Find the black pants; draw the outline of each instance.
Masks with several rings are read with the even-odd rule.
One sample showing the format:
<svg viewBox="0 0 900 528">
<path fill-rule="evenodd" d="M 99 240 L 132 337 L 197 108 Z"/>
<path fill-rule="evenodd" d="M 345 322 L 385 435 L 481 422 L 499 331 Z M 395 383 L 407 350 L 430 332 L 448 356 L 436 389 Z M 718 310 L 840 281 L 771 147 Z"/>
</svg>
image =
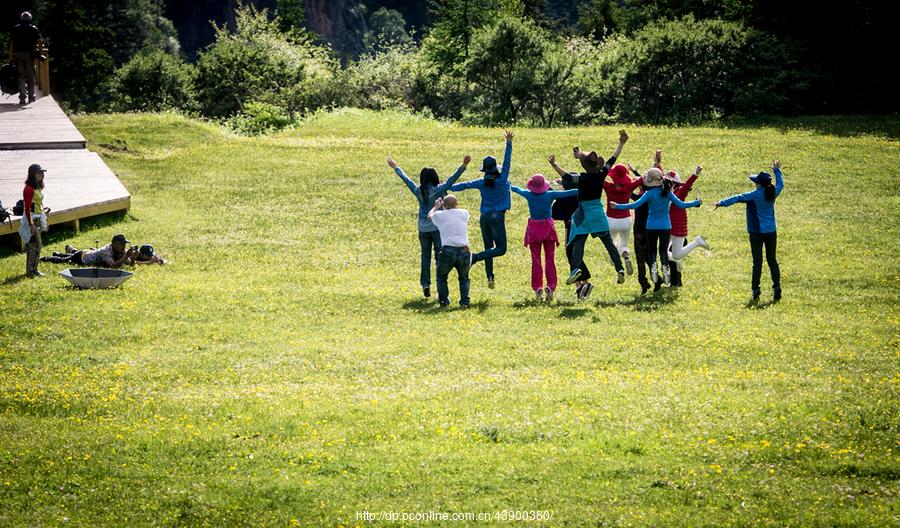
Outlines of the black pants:
<svg viewBox="0 0 900 528">
<path fill-rule="evenodd" d="M 638 279 L 639 283 L 642 287 L 649 288 L 650 284 L 647 275 L 647 255 L 648 251 L 647 236 L 645 231 L 634 231 L 634 254 L 638 269 Z"/>
<path fill-rule="evenodd" d="M 570 271 L 578 268 L 583 270 L 579 280 L 589 280 L 590 274 L 585 273 L 585 266 L 583 260 L 585 243 L 589 235 L 587 234 L 581 234 L 575 236 L 571 244 L 566 245 L 568 250 L 568 246 L 572 246 L 572 257 L 570 261 Z M 597 233 L 593 233 L 590 235 L 601 239 L 610 257 L 617 272 L 624 270 L 619 252 L 612 239 L 608 231 Z"/>
<path fill-rule="evenodd" d="M 41 261 L 45 262 L 84 265 L 82 261 L 82 256 L 85 250 L 80 250 L 72 253 L 58 253 L 54 252 L 52 256 L 42 257 Z"/>
<path fill-rule="evenodd" d="M 770 233 L 749 233 L 749 237 L 753 262 L 752 271 L 752 290 L 754 294 L 760 294 L 760 283 L 762 267 L 763 251 L 765 247 L 765 257 L 770 270 L 773 284 L 773 290 L 780 290 L 780 270 L 776 258 L 777 236 L 776 232 Z"/>
<path fill-rule="evenodd" d="M 661 230 L 649 229 L 646 231 L 647 237 L 647 262 L 651 265 L 657 261 L 656 256 L 656 250 L 658 246 L 659 259 L 662 266 L 669 266 L 668 250 L 670 239 L 670 230 Z"/>
</svg>

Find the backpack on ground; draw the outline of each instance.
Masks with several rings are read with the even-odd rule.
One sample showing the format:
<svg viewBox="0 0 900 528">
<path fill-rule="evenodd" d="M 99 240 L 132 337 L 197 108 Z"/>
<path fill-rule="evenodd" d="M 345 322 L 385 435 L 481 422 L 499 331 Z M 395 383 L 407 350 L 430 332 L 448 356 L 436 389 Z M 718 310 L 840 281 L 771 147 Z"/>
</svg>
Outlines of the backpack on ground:
<svg viewBox="0 0 900 528">
<path fill-rule="evenodd" d="M 15 216 L 24 216 L 24 200 L 18 200 L 12 209 L 12 214 Z"/>
</svg>

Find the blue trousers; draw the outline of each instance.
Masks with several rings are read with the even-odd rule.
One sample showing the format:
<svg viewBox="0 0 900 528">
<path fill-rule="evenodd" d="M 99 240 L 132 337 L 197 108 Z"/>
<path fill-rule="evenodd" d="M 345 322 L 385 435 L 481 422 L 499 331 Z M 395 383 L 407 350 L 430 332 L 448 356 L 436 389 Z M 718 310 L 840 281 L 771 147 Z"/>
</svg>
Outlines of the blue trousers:
<svg viewBox="0 0 900 528">
<path fill-rule="evenodd" d="M 484 250 L 476 255 L 476 261 L 484 261 L 485 265 L 486 276 L 490 280 L 494 279 L 493 262 L 493 258 L 503 256 L 507 251 L 507 237 L 505 225 L 505 211 L 482 214 L 480 218 L 480 225 L 484 246 Z"/>
<path fill-rule="evenodd" d="M 423 288 L 431 286 L 431 270 L 432 260 L 431 256 L 433 251 L 436 263 L 441 249 L 441 243 L 440 234 L 438 230 L 426 232 L 418 232 L 421 250 L 421 260 L 420 283 Z"/>
<path fill-rule="evenodd" d="M 469 295 L 470 288 L 469 269 L 469 264 L 470 252 L 464 248 L 448 246 L 443 246 L 437 260 L 437 268 L 436 272 L 437 278 L 438 300 L 441 305 L 450 305 L 448 282 L 448 275 L 452 269 L 456 269 L 458 274 L 460 293 L 460 306 L 468 306 L 470 302 Z"/>
</svg>

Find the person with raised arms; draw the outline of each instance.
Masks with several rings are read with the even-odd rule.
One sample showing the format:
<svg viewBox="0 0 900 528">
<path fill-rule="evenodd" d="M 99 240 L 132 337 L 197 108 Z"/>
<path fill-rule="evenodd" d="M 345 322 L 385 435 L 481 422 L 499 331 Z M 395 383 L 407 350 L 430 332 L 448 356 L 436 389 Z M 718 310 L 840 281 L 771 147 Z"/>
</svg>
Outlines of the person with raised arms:
<svg viewBox="0 0 900 528">
<path fill-rule="evenodd" d="M 773 284 L 773 301 L 780 301 L 782 297 L 780 270 L 776 257 L 777 239 L 777 227 L 775 217 L 775 201 L 784 189 L 784 184 L 780 160 L 775 160 L 771 166 L 776 180 L 773 186 L 771 174 L 763 172 L 748 177 L 757 186 L 754 190 L 746 193 L 735 195 L 717 202 L 713 208 L 728 207 L 736 203 L 746 203 L 746 226 L 749 236 L 753 264 L 751 281 L 752 295 L 752 302 L 758 302 L 760 295 L 760 286 L 763 252 L 765 248 L 765 257 L 770 270 Z"/>
<path fill-rule="evenodd" d="M 486 156 L 483 161 L 481 172 L 485 174 L 483 178 L 452 185 L 450 190 L 454 192 L 477 188 L 481 193 L 480 226 L 484 247 L 483 251 L 473 255 L 472 263 L 485 261 L 485 270 L 489 288 L 493 289 L 495 285 L 493 258 L 503 256 L 507 250 L 507 236 L 505 222 L 505 212 L 511 208 L 509 175 L 511 162 L 513 133 L 507 129 L 504 134 L 506 144 L 503 165 L 499 167 L 495 156 Z"/>
<path fill-rule="evenodd" d="M 405 184 L 418 202 L 418 236 L 421 250 L 420 263 L 420 284 L 423 290 L 424 297 L 430 297 L 431 275 L 431 256 L 433 251 L 436 261 L 441 249 L 441 243 L 440 232 L 428 217 L 428 213 L 437 198 L 443 198 L 446 194 L 448 189 L 456 182 L 466 169 L 472 157 L 466 154 L 462 163 L 446 182 L 441 182 L 436 169 L 429 167 L 425 167 L 420 171 L 419 186 L 411 180 L 391 157 L 387 157 L 387 164 Z"/>
</svg>

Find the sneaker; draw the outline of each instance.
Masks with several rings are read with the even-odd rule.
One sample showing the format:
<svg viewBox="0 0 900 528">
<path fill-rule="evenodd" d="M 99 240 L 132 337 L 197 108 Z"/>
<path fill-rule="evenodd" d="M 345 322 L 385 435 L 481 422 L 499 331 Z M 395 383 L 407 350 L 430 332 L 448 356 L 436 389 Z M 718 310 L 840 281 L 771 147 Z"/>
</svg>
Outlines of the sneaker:
<svg viewBox="0 0 900 528">
<path fill-rule="evenodd" d="M 33 278 L 42 277 L 46 275 L 36 269 L 35 271 L 28 273 L 27 275 L 29 278 Z"/>
<path fill-rule="evenodd" d="M 617 284 L 623 284 L 625 281 L 625 271 L 623 270 L 618 270 Z"/>
<path fill-rule="evenodd" d="M 543 295 L 544 291 L 543 289 L 539 289 L 535 291 L 536 300 L 541 301 L 543 300 Z"/>
<path fill-rule="evenodd" d="M 590 296 L 592 291 L 594 287 L 590 282 L 586 282 L 583 286 L 581 292 L 581 298 L 582 300 L 586 299 Z"/>
<path fill-rule="evenodd" d="M 489 289 L 494 289 L 495 287 L 495 282 L 494 278 L 489 278 L 487 284 Z"/>
<path fill-rule="evenodd" d="M 655 293 L 659 291 L 661 289 L 662 285 L 662 281 L 656 281 L 658 282 L 654 282 L 653 292 Z"/>
<path fill-rule="evenodd" d="M 544 301 L 548 303 L 552 302 L 554 293 L 553 290 L 547 289 L 545 289 L 544 292 L 545 294 Z"/>
<path fill-rule="evenodd" d="M 439 307 L 442 308 L 446 308 L 450 306 L 450 302 L 448 301 L 439 301 Z"/>
<path fill-rule="evenodd" d="M 430 287 L 426 287 L 428 286 L 424 287 L 423 288 L 423 296 L 427 298 L 431 296 Z"/>
<path fill-rule="evenodd" d="M 663 279 L 666 285 L 671 285 L 671 276 L 670 269 L 668 265 L 664 265 L 662 266 L 663 272 Z"/>
<path fill-rule="evenodd" d="M 776 302 L 781 300 L 782 298 L 782 291 L 780 287 L 779 288 L 775 288 L 773 291 L 773 300 Z"/>
<path fill-rule="evenodd" d="M 634 271 L 634 268 L 630 258 L 627 254 L 624 257 L 624 262 L 626 270 L 628 275 L 633 275 Z"/>
<path fill-rule="evenodd" d="M 752 303 L 756 303 L 759 301 L 760 297 L 760 292 L 758 291 L 753 291 L 751 301 Z"/>
<path fill-rule="evenodd" d="M 695 241 L 698 246 L 710 251 L 710 247 L 703 237 L 698 235 L 695 239 Z"/>
<path fill-rule="evenodd" d="M 26 100 L 24 98 L 20 98 L 19 100 L 19 104 L 22 105 L 26 104 Z"/>
<path fill-rule="evenodd" d="M 650 287 L 649 283 L 642 283 L 641 286 L 641 295 L 643 295 L 648 291 Z"/>
<path fill-rule="evenodd" d="M 573 269 L 566 281 L 566 285 L 570 285 L 574 283 L 579 279 L 582 274 L 582 270 L 579 268 Z"/>
<path fill-rule="evenodd" d="M 33 96 L 29 96 L 28 99 L 28 103 L 34 103 L 36 100 L 37 99 Z"/>
<path fill-rule="evenodd" d="M 659 278 L 657 262 L 653 262 L 650 266 L 650 270 L 651 280 L 654 284 L 659 282 Z"/>
</svg>

